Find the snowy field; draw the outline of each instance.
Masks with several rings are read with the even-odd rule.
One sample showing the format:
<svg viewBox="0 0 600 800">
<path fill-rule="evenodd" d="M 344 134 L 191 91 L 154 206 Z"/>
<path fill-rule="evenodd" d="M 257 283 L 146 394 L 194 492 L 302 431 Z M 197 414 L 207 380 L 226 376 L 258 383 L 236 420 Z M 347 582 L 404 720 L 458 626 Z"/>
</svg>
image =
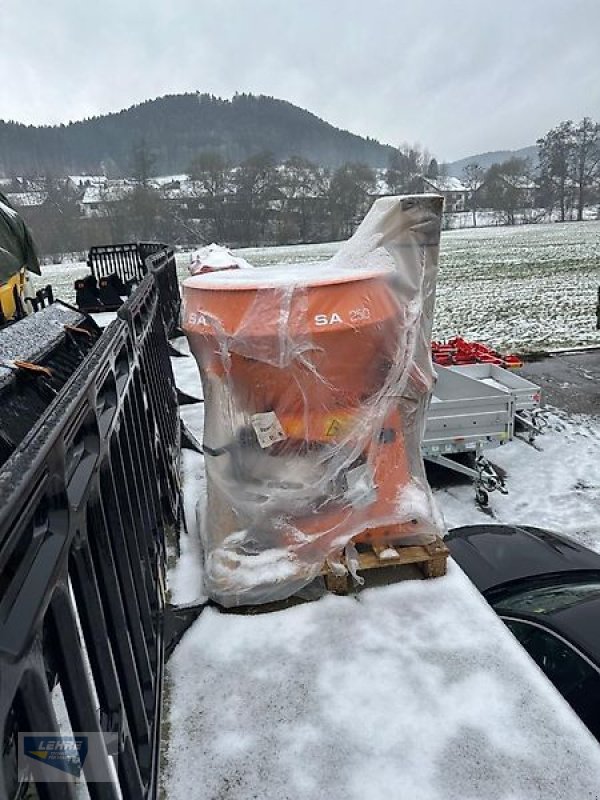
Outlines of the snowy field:
<svg viewBox="0 0 600 800">
<path fill-rule="evenodd" d="M 600 284 L 600 221 L 579 223 L 554 224 L 447 231 L 442 234 L 441 262 L 434 328 L 434 338 L 446 338 L 458 334 L 483 341 L 499 348 L 520 351 L 600 344 L 600 332 L 595 330 L 595 308 L 597 291 Z M 242 249 L 238 253 L 255 265 L 325 260 L 337 251 L 338 243 L 289 247 Z M 73 281 L 88 271 L 84 263 L 44 266 L 42 282 L 52 282 L 57 297 L 73 302 Z M 177 258 L 181 277 L 186 276 L 190 253 L 179 253 Z"/>
<path fill-rule="evenodd" d="M 600 748 L 458 568 L 451 560 L 447 577 L 428 582 L 410 581 L 366 590 L 355 597 L 326 596 L 316 602 L 259 616 L 238 616 L 207 608 L 178 645 L 167 667 L 168 706 L 163 785 L 168 800 L 299 800 L 323 797 L 344 800 L 396 798 L 406 800 L 599 800 Z M 518 439 L 491 453 L 494 462 L 507 470 L 508 496 L 491 495 L 489 514 L 498 521 L 548 526 L 569 535 L 600 552 L 600 418 L 570 417 L 553 409 L 546 432 L 534 448 Z M 168 574 L 172 602 L 183 604 L 204 601 L 196 503 L 206 490 L 203 456 L 184 449 L 182 470 L 188 533 L 181 538 L 181 555 Z M 491 520 L 474 502 L 472 485 L 459 482 L 434 491 L 448 527 Z M 178 386 L 193 396 L 202 396 L 194 359 L 172 359 Z M 203 404 L 183 406 L 181 415 L 196 437 L 202 439 Z M 183 352 L 189 352 L 184 338 L 174 343 Z"/>
</svg>

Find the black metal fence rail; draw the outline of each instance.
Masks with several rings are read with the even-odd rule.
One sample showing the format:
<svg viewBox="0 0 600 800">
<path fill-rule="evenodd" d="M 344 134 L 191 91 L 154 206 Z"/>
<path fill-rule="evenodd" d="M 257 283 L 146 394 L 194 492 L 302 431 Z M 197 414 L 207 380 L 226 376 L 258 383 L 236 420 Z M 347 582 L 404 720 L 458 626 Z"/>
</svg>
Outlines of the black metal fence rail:
<svg viewBox="0 0 600 800">
<path fill-rule="evenodd" d="M 180 296 L 174 249 L 165 247 L 146 257 L 145 262 L 146 268 L 155 278 L 159 292 L 161 309 L 164 323 L 169 334 L 178 325 L 180 305 Z"/>
<path fill-rule="evenodd" d="M 165 244 L 154 242 L 147 243 L 140 242 L 109 245 L 94 246 L 89 251 L 87 261 L 91 274 L 76 281 L 75 286 L 78 307 L 83 311 L 116 310 L 122 303 L 122 296 L 129 296 L 149 270 L 148 260 L 156 253 L 173 252 Z M 175 263 L 173 258 L 173 273 L 175 270 Z"/>
<path fill-rule="evenodd" d="M 164 600 L 165 530 L 179 515 L 179 428 L 175 385 L 169 359 L 159 265 L 144 279 L 38 423 L 0 470 L 0 718 L 3 734 L 3 752 L 0 762 L 0 798 L 18 798 L 16 766 L 18 732 L 65 732 L 57 720 L 53 695 L 62 690 L 71 731 L 118 733 L 118 757 L 103 751 L 101 761 L 117 765 L 113 783 L 93 782 L 96 764 L 84 762 L 83 771 L 92 800 L 156 798 L 163 654 L 162 632 Z M 76 797 L 72 783 L 44 783 L 34 769 L 32 777 L 41 800 Z"/>
<path fill-rule="evenodd" d="M 133 279 L 139 279 L 141 274 L 145 274 L 144 261 L 135 242 L 123 244 L 96 246 L 91 248 L 88 254 L 87 264 L 97 280 L 112 274 L 117 274 L 124 284 Z"/>
</svg>

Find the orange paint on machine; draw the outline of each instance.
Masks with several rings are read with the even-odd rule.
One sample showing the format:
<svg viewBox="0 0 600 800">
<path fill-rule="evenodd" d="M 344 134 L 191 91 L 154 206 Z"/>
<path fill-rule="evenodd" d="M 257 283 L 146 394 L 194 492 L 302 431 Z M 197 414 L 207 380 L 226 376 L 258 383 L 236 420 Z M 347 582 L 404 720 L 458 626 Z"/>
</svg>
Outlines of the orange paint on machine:
<svg viewBox="0 0 600 800">
<path fill-rule="evenodd" d="M 442 528 L 425 476 L 420 445 L 426 398 L 434 380 L 429 347 L 441 214 L 441 198 L 426 196 L 380 199 L 336 258 L 324 263 L 221 269 L 191 276 L 183 284 L 182 325 L 199 368 L 204 394 L 204 449 L 207 491 L 202 535 L 208 592 L 223 603 L 266 602 L 311 582 L 328 563 L 344 570 L 344 554 L 352 544 L 431 544 Z"/>
<path fill-rule="evenodd" d="M 352 527 L 365 527 L 353 540 L 370 539 L 369 520 L 394 516 L 398 487 L 410 481 L 399 412 L 393 400 L 379 422 L 376 436 L 363 419 L 371 414 L 381 414 L 381 394 L 405 344 L 404 310 L 390 287 L 390 275 L 384 271 L 354 270 L 333 278 L 313 273 L 303 284 L 291 287 L 270 282 L 269 270 L 196 275 L 185 281 L 183 326 L 206 383 L 215 378 L 227 385 L 233 404 L 245 419 L 271 414 L 281 432 L 266 447 L 276 468 L 277 456 L 295 454 L 298 460 L 317 451 L 325 461 L 327 448 L 355 450 L 355 458 L 349 458 L 343 479 L 362 481 L 363 503 L 322 502 L 319 512 L 295 518 L 294 527 L 314 537 L 351 520 Z M 405 525 L 390 525 L 383 531 L 378 528 L 378 540 L 394 540 L 406 533 L 414 533 L 415 522 L 411 520 Z M 247 437 L 246 448 L 257 444 Z"/>
</svg>

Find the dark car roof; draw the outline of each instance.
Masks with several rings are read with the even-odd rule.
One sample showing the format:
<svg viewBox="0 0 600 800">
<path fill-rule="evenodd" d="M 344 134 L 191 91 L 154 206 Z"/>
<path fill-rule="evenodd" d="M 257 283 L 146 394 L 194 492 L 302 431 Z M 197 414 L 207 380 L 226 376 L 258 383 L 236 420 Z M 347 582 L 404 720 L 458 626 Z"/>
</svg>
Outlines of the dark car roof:
<svg viewBox="0 0 600 800">
<path fill-rule="evenodd" d="M 578 573 L 596 573 L 600 579 L 600 555 L 569 539 L 548 531 L 528 526 L 498 525 L 478 525 L 456 528 L 450 531 L 445 540 L 451 554 L 481 592 L 486 594 L 514 582 L 560 574 L 573 576 Z"/>
<path fill-rule="evenodd" d="M 573 541 L 552 532 L 528 526 L 490 525 L 461 527 L 451 530 L 445 540 L 452 555 L 480 591 L 494 604 L 494 600 L 510 594 L 511 589 L 517 591 L 517 586 L 534 586 L 562 580 L 590 579 L 598 581 L 600 588 L 600 555 Z M 545 613 L 535 614 L 503 611 L 500 616 L 510 616 L 535 622 L 553 630 L 569 641 L 600 666 L 600 595 L 595 594 L 574 604 Z"/>
</svg>

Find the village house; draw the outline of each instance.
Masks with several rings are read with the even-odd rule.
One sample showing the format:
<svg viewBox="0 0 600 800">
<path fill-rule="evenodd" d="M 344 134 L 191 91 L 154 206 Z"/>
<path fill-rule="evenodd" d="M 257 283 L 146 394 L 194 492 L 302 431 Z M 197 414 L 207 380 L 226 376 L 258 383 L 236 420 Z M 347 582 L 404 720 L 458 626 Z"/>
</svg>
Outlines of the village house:
<svg viewBox="0 0 600 800">
<path fill-rule="evenodd" d="M 444 196 L 444 209 L 446 213 L 466 211 L 470 206 L 471 190 L 455 177 L 443 176 L 445 177 L 432 178 L 422 177 L 423 192 L 433 192 Z"/>
<path fill-rule="evenodd" d="M 116 203 L 124 199 L 134 189 L 134 182 L 126 180 L 114 180 L 106 183 L 104 186 L 92 185 L 86 187 L 79 201 L 80 212 L 83 217 L 103 216 Z"/>
<path fill-rule="evenodd" d="M 107 188 L 107 177 L 103 175 L 69 175 L 67 178 L 67 187 L 74 192 L 79 192 L 84 190 L 89 187 Z"/>
<path fill-rule="evenodd" d="M 500 175 L 499 179 L 505 183 L 507 187 L 515 191 L 518 201 L 517 203 L 520 208 L 532 208 L 536 206 L 539 190 L 539 186 L 531 178 L 524 176 Z"/>
</svg>

